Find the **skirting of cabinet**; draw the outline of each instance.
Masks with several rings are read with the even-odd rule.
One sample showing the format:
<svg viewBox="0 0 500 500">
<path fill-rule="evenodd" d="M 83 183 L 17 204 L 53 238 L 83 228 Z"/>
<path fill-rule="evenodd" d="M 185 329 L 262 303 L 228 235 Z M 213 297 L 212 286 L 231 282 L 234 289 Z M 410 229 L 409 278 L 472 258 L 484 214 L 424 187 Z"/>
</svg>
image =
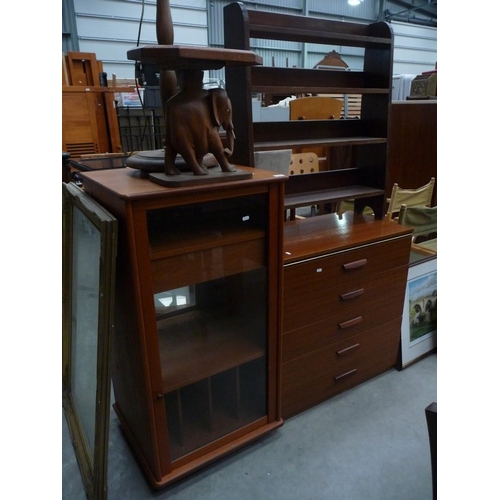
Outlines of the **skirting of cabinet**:
<svg viewBox="0 0 500 500">
<path fill-rule="evenodd" d="M 137 445 L 134 435 L 129 428 L 126 421 L 117 404 L 113 407 L 116 412 L 125 435 L 152 487 L 156 489 L 160 489 L 191 474 L 197 470 L 208 465 L 233 452 L 249 444 L 283 425 L 283 419 L 269 423 L 264 418 L 232 433 L 206 447 L 202 455 L 198 450 L 195 457 L 188 455 L 173 463 L 170 472 L 160 478 L 156 477 L 142 453 L 141 447 Z"/>
<path fill-rule="evenodd" d="M 290 361 L 283 363 L 282 394 L 282 412 L 285 419 L 327 399 L 334 395 L 351 388 L 395 366 L 397 362 L 401 323 L 401 317 L 377 327 L 339 341 L 331 345 Z"/>
</svg>

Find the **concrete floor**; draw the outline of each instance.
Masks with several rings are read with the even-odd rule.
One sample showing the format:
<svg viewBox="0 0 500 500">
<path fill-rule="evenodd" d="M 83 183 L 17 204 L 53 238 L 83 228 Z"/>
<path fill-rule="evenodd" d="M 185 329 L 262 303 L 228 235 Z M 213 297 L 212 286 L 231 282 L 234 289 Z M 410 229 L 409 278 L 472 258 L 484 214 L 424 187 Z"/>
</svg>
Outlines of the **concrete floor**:
<svg viewBox="0 0 500 500">
<path fill-rule="evenodd" d="M 432 500 L 432 483 L 429 444 L 424 408 L 437 399 L 437 354 L 431 354 L 400 372 L 392 370 L 286 421 L 284 426 L 271 434 L 175 484 L 159 491 L 151 489 L 121 432 L 116 415 L 111 411 L 108 480 L 108 500 L 256 500 L 272 498 L 280 500 Z M 86 500 L 79 470 L 73 451 L 65 418 L 63 413 L 62 500 Z"/>
</svg>

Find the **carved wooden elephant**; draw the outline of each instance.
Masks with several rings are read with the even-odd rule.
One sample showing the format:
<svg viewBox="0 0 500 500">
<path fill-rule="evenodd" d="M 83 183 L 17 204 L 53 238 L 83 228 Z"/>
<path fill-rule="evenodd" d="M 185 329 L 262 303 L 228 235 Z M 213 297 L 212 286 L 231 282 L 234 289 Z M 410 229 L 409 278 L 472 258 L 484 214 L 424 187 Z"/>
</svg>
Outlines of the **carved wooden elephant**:
<svg viewBox="0 0 500 500">
<path fill-rule="evenodd" d="M 225 173 L 237 170 L 227 162 L 233 151 L 235 139 L 232 120 L 232 106 L 225 90 L 219 88 L 208 90 L 202 88 L 203 71 L 190 71 L 182 74 L 179 80 L 181 89 L 178 93 L 169 99 L 166 104 L 166 121 L 167 129 L 165 141 L 165 175 L 176 175 L 180 172 L 175 166 L 176 155 L 180 154 L 194 175 L 208 175 L 208 170 L 203 164 L 203 157 L 208 153 L 212 153 Z M 219 133 L 221 125 L 226 132 L 228 148 L 224 149 Z"/>
</svg>

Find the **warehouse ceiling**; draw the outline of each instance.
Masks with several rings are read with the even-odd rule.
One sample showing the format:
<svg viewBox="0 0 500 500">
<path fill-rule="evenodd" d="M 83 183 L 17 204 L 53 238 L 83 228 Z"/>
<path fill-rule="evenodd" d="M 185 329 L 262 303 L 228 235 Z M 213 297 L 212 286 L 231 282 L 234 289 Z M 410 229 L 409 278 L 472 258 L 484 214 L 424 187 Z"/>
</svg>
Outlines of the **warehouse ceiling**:
<svg viewBox="0 0 500 500">
<path fill-rule="evenodd" d="M 415 24 L 437 27 L 437 0 L 388 0 L 386 1 L 382 1 L 385 20 L 389 22 L 392 21 L 400 21 Z"/>
</svg>

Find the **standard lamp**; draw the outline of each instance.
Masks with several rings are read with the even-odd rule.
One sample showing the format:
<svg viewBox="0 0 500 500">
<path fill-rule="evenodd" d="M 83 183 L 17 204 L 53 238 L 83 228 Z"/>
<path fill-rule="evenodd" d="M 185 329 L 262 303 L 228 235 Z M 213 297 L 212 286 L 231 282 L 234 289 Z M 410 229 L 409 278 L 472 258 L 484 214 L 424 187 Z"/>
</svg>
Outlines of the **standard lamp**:
<svg viewBox="0 0 500 500">
<path fill-rule="evenodd" d="M 228 158 L 233 152 L 234 140 L 230 100 L 225 92 L 214 92 L 203 89 L 203 71 L 223 68 L 230 65 L 245 66 L 262 65 L 262 57 L 248 50 L 173 45 L 173 25 L 169 0 L 157 0 L 157 33 L 158 45 L 148 45 L 127 51 L 127 59 L 156 65 L 160 71 L 160 87 L 166 132 L 163 149 L 139 152 L 127 159 L 126 166 L 140 170 L 140 176 L 163 186 L 174 187 L 246 179 L 252 177 L 252 173 L 237 169 L 228 162 Z M 222 125 L 228 135 L 226 148 L 224 148 L 218 131 Z M 208 166 L 220 165 L 220 170 L 213 170 L 209 177 Z M 176 90 L 179 83 L 180 91 Z"/>
</svg>

